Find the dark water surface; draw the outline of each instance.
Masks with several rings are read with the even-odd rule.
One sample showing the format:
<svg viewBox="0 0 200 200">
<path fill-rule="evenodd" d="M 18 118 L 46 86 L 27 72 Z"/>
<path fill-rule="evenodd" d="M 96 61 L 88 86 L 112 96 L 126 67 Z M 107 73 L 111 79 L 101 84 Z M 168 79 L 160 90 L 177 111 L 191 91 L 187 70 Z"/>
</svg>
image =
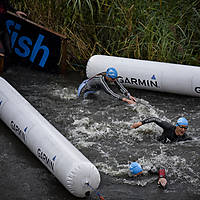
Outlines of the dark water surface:
<svg viewBox="0 0 200 200">
<path fill-rule="evenodd" d="M 200 99 L 196 98 L 138 90 L 131 90 L 132 94 L 137 98 L 138 103 L 135 107 L 115 100 L 105 100 L 103 99 L 83 101 L 79 100 L 76 95 L 78 86 L 80 82 L 80 77 L 73 73 L 66 75 L 54 75 L 19 67 L 13 67 L 3 74 L 2 76 L 14 87 L 53 125 L 99 169 L 101 176 L 101 183 L 98 191 L 107 200 L 130 200 L 128 199 L 147 200 L 163 199 L 171 200 L 175 199 L 186 200 L 190 199 L 195 200 L 200 199 L 200 112 Z M 71 195 L 28 149 L 0 120 L 0 200 L 69 200 L 80 199 Z M 171 144 L 162 144 L 156 141 L 156 137 L 161 134 L 162 130 L 155 124 L 147 124 L 135 130 L 129 128 L 132 123 L 150 116 L 154 116 L 175 124 L 178 117 L 185 116 L 189 121 L 189 125 L 188 134 L 193 137 L 192 141 L 183 142 Z M 128 177 L 127 173 L 128 163 L 132 161 L 138 161 L 146 170 L 154 166 L 162 166 L 166 168 L 168 181 L 168 188 L 165 190 L 160 189 L 156 184 L 157 176 L 152 175 L 148 175 L 135 179 Z M 99 199 L 95 193 L 91 195 L 90 200 Z"/>
</svg>

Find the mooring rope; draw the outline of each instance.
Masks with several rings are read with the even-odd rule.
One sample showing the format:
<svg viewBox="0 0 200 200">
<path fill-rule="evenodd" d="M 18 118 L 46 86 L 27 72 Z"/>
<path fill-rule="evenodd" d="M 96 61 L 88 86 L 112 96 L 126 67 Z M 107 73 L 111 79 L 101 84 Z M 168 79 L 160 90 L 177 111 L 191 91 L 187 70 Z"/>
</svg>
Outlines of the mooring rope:
<svg viewBox="0 0 200 200">
<path fill-rule="evenodd" d="M 100 200 L 104 200 L 104 197 L 95 189 L 87 182 L 86 184 L 96 193 Z"/>
</svg>

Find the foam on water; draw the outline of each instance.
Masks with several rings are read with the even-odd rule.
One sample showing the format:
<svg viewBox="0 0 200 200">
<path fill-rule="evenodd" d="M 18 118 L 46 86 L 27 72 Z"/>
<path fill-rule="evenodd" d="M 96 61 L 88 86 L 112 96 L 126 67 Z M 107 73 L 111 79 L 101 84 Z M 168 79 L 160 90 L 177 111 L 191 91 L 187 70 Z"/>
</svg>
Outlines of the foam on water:
<svg viewBox="0 0 200 200">
<path fill-rule="evenodd" d="M 200 194 L 200 178 L 199 164 L 200 152 L 199 148 L 200 142 L 200 130 L 199 126 L 200 118 L 200 108 L 199 99 L 175 95 L 157 93 L 145 91 L 136 91 L 136 96 L 142 96 L 142 99 L 137 98 L 137 105 L 129 105 L 122 102 L 111 100 L 104 100 L 100 101 L 88 100 L 80 101 L 77 97 L 77 88 L 70 85 L 74 84 L 74 80 L 69 81 L 62 76 L 52 75 L 42 73 L 32 72 L 16 67 L 16 69 L 8 72 L 5 76 L 28 101 L 70 141 L 92 162 L 97 166 L 99 171 L 109 175 L 109 178 L 102 175 L 102 193 L 111 199 L 158 199 L 161 197 L 164 199 L 198 199 L 197 195 Z M 193 141 L 181 142 L 173 144 L 161 144 L 155 139 L 163 130 L 153 123 L 145 125 L 137 129 L 131 129 L 130 127 L 133 123 L 148 117 L 156 117 L 174 123 L 179 116 L 185 116 L 189 121 L 189 129 L 186 131 L 193 137 Z M 157 180 L 157 176 L 147 174 L 137 179 L 128 176 L 128 167 L 131 161 L 140 162 L 145 170 L 149 169 L 153 166 L 157 166 L 161 165 L 165 167 L 169 184 L 169 188 L 164 191 L 153 191 Z M 45 169 L 41 167 L 31 171 L 31 167 L 27 174 L 34 173 L 38 174 L 37 179 L 50 180 L 50 184 L 52 179 L 48 179 L 50 173 L 45 173 Z M 45 187 L 41 187 L 42 182 L 36 182 L 39 188 L 34 194 L 35 198 L 39 194 L 47 195 L 43 189 L 42 193 L 38 193 L 41 188 L 47 188 L 50 190 L 49 195 L 53 195 L 49 186 Z M 127 187 L 120 183 L 125 183 L 131 185 L 149 186 L 144 189 L 134 190 L 138 187 Z M 60 191 L 52 192 L 60 195 L 61 199 L 64 194 L 67 199 L 73 198 Z M 4 161 L 8 160 L 8 154 L 1 154 L 0 160 Z M 170 196 L 160 195 L 170 191 Z M 134 196 L 135 191 L 141 192 L 138 196 Z M 19 169 L 23 170 L 22 166 L 18 165 Z M 17 171 L 14 167 L 12 171 Z M 27 196 L 30 197 L 29 190 Z M 14 156 L 15 161 L 17 156 Z"/>
<path fill-rule="evenodd" d="M 72 99 L 76 99 L 77 97 L 77 89 L 73 87 L 69 88 L 68 86 L 68 88 L 64 88 L 53 90 L 52 93 L 53 96 L 58 96 L 62 99 L 68 100 Z"/>
<path fill-rule="evenodd" d="M 75 119 L 73 123 L 73 127 L 68 133 L 68 138 L 73 141 L 74 144 L 80 148 L 91 147 L 95 148 L 100 158 L 95 165 L 98 166 L 99 170 L 114 177 L 120 178 L 120 174 L 123 177 L 127 172 L 128 167 L 128 163 L 130 156 L 129 154 L 133 152 L 128 149 L 130 148 L 134 148 L 135 144 L 134 145 L 135 140 L 140 141 L 144 141 L 144 135 L 142 132 L 146 131 L 146 134 L 152 134 L 159 131 L 155 124 L 149 124 L 136 130 L 137 129 L 130 129 L 131 124 L 139 119 L 138 113 L 144 112 L 142 114 L 149 112 L 154 116 L 158 117 L 159 113 L 152 107 L 149 104 L 150 110 L 147 109 L 147 106 L 140 104 L 132 107 L 126 105 L 122 108 L 130 112 L 130 108 L 137 113 L 128 120 L 130 121 L 123 121 L 123 119 L 119 119 L 115 118 L 107 117 L 107 120 L 105 119 L 101 121 L 95 121 L 95 116 L 99 115 L 104 116 L 107 110 L 112 110 L 112 106 L 108 105 L 103 110 L 99 110 L 95 113 L 90 113 L 92 117 L 85 117 L 83 114 L 83 117 L 79 119 Z M 140 152 L 140 149 L 136 148 L 138 149 L 133 151 L 136 155 Z M 126 159 L 122 159 L 123 156 Z M 80 111 L 83 113 L 83 110 Z M 94 147 L 98 146 L 98 148 Z"/>
<path fill-rule="evenodd" d="M 99 171 L 111 176 L 121 183 L 122 182 L 127 184 L 144 186 L 157 180 L 157 176 L 148 175 L 148 173 L 141 178 L 136 178 L 138 179 L 128 177 L 128 167 L 131 161 L 138 161 L 143 167 L 144 171 L 147 171 L 153 167 L 164 167 L 172 184 L 178 181 L 188 184 L 196 185 L 199 180 L 191 166 L 182 155 L 174 155 L 173 150 L 176 151 L 177 146 L 160 144 L 155 138 L 162 133 L 162 129 L 154 123 L 146 124 L 136 129 L 131 129 L 132 122 L 133 123 L 148 117 L 156 117 L 172 123 L 165 115 L 164 111 L 151 106 L 149 102 L 142 99 L 137 99 L 137 104 L 135 105 L 122 104 L 114 101 L 109 104 L 99 105 L 93 100 L 83 100 L 76 103 L 76 108 L 69 108 L 71 111 L 69 117 L 74 120 L 66 130 L 66 137 L 79 149 L 87 151 L 87 155 L 93 157 L 94 154 L 97 158 L 92 161 L 98 167 Z M 76 94 L 77 90 L 73 88 L 68 89 L 64 88 L 60 90 L 56 89 L 53 93 L 53 95 L 68 101 L 73 100 L 77 98 Z M 184 141 L 182 145 L 186 145 Z"/>
</svg>

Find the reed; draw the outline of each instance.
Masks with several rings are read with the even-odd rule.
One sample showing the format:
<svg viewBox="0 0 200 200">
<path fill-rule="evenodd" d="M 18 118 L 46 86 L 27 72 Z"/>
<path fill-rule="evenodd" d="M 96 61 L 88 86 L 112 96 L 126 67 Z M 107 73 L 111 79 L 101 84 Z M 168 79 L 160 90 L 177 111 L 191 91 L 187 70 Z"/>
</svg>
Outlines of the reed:
<svg viewBox="0 0 200 200">
<path fill-rule="evenodd" d="M 102 54 L 141 59 L 193 65 L 200 65 L 200 0 L 176 0 L 178 1 L 170 0 L 120 0 L 60 0 L 11 0 L 11 2 L 17 9 L 22 10 L 28 14 L 28 18 L 55 31 L 64 35 L 70 40 L 72 45 L 77 47 L 74 55 L 77 59 L 85 61 L 91 56 L 95 54 Z"/>
</svg>

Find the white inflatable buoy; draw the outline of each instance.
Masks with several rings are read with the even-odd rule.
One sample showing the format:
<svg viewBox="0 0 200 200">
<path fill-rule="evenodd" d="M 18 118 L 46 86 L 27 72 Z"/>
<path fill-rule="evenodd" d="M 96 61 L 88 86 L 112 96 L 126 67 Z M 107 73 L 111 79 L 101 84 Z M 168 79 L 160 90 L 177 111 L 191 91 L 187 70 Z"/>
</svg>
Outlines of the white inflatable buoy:
<svg viewBox="0 0 200 200">
<path fill-rule="evenodd" d="M 79 151 L 53 126 L 24 98 L 6 81 L 0 77 L 0 117 L 4 122 L 15 134 L 49 170 L 64 186 L 64 187 L 74 195 L 78 197 L 84 197 L 92 191 L 91 187 L 97 189 L 100 183 L 100 175 L 96 167 Z"/>
<path fill-rule="evenodd" d="M 101 55 L 93 55 L 89 60 L 87 64 L 86 71 L 87 77 L 90 78 L 96 74 L 105 71 L 109 67 L 114 67 L 118 72 L 119 76 L 121 76 L 120 80 L 125 86 L 134 88 L 150 90 L 162 92 L 174 93 L 179 94 L 200 97 L 200 67 L 177 64 L 165 63 L 161 62 L 149 61 L 134 59 L 118 57 Z"/>
</svg>

